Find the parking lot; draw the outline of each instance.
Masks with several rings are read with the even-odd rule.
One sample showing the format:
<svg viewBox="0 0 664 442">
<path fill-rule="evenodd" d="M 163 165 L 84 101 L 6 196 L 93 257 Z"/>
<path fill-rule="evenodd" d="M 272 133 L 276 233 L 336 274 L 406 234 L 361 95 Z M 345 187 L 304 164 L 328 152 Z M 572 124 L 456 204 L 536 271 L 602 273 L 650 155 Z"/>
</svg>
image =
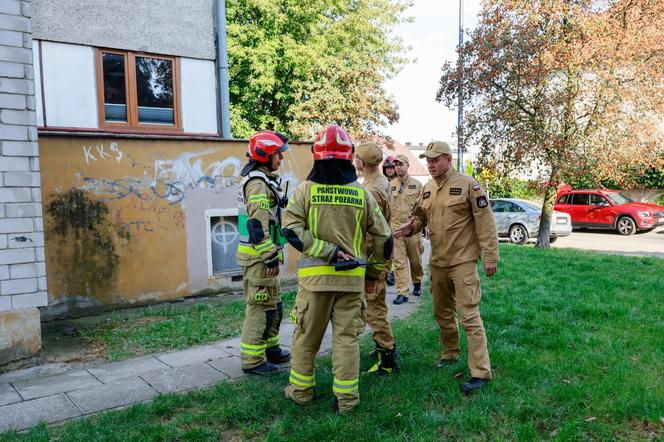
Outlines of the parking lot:
<svg viewBox="0 0 664 442">
<path fill-rule="evenodd" d="M 664 258 L 664 227 L 661 226 L 648 232 L 639 233 L 629 236 L 624 236 L 614 231 L 602 230 L 574 230 L 570 236 L 560 238 L 552 245 L 553 247 L 574 248 L 586 250 L 593 250 L 607 252 L 614 252 L 620 254 L 639 256 L 658 256 Z"/>
</svg>

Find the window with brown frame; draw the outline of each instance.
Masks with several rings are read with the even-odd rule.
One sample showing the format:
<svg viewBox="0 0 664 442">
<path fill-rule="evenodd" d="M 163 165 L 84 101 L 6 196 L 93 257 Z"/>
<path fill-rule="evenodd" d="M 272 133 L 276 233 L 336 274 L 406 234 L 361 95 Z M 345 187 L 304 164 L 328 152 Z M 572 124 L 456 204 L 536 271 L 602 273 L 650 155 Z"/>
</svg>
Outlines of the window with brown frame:
<svg viewBox="0 0 664 442">
<path fill-rule="evenodd" d="M 141 129 L 150 131 L 167 130 L 180 130 L 178 75 L 179 66 L 177 58 L 115 50 L 97 49 L 97 75 L 100 127 L 109 129 L 116 128 Z"/>
</svg>

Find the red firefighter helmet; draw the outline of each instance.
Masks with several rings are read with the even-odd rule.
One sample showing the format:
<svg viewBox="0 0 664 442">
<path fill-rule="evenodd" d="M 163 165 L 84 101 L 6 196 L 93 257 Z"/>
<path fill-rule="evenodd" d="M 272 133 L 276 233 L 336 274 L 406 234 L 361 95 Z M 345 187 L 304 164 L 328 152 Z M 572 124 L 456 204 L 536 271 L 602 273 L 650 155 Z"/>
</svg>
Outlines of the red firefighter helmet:
<svg viewBox="0 0 664 442">
<path fill-rule="evenodd" d="M 276 152 L 284 152 L 289 150 L 288 138 L 284 135 L 278 132 L 266 130 L 262 130 L 252 135 L 249 141 L 249 151 L 246 155 L 252 160 L 262 162 L 268 162 L 270 155 Z"/>
<path fill-rule="evenodd" d="M 384 160 L 383 167 L 383 168 L 390 167 L 395 167 L 395 162 L 396 158 L 393 156 L 389 156 Z"/>
<path fill-rule="evenodd" d="M 342 159 L 352 161 L 353 158 L 354 148 L 351 137 L 346 130 L 336 125 L 330 125 L 318 134 L 312 147 L 314 161 L 330 159 Z"/>
</svg>

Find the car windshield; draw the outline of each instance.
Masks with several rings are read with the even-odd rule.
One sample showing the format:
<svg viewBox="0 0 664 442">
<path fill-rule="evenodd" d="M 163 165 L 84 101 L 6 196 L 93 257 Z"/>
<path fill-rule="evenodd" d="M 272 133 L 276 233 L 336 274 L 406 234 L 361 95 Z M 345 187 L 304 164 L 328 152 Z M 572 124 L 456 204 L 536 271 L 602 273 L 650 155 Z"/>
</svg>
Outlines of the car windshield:
<svg viewBox="0 0 664 442">
<path fill-rule="evenodd" d="M 614 192 L 616 193 L 607 193 L 606 195 L 611 201 L 617 205 L 630 203 L 634 201 L 630 199 L 630 198 L 619 192 Z"/>
</svg>

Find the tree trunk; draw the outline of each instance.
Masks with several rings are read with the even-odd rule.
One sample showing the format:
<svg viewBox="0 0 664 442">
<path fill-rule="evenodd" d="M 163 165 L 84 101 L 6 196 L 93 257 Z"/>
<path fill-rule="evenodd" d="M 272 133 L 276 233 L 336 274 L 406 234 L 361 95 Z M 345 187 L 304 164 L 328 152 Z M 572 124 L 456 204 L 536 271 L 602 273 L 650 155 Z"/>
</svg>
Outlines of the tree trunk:
<svg viewBox="0 0 664 442">
<path fill-rule="evenodd" d="M 537 240 L 535 246 L 539 248 L 550 248 L 550 229 L 553 211 L 553 209 L 557 195 L 557 191 L 560 179 L 558 168 L 554 167 L 548 182 L 548 186 L 546 189 L 541 215 Z"/>
</svg>

